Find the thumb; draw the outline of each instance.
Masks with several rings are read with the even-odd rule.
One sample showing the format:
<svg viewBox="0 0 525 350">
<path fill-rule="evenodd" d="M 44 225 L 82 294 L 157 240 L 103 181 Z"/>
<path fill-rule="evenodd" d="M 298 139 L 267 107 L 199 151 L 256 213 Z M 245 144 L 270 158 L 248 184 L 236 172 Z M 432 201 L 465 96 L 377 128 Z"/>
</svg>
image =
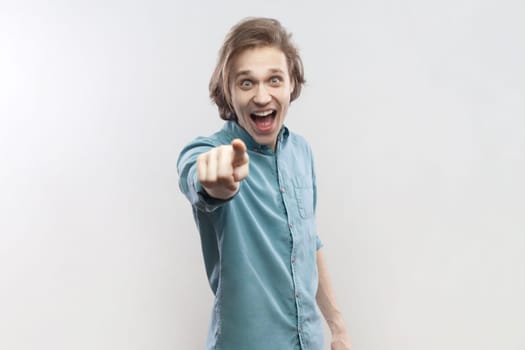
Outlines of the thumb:
<svg viewBox="0 0 525 350">
<path fill-rule="evenodd" d="M 233 155 L 232 164 L 235 166 L 239 166 L 244 164 L 248 162 L 247 148 L 244 142 L 240 139 L 234 139 L 231 144 L 233 149 L 234 154 Z"/>
</svg>

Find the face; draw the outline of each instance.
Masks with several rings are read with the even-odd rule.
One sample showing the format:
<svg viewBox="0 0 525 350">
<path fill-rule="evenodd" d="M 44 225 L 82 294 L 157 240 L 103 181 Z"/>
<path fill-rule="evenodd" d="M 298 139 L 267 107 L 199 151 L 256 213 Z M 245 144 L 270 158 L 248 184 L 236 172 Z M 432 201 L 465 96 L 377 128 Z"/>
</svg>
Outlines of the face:
<svg viewBox="0 0 525 350">
<path fill-rule="evenodd" d="M 283 124 L 290 102 L 290 97 L 294 87 L 291 81 L 286 58 L 283 52 L 275 47 L 257 47 L 252 49 L 248 49 L 237 55 L 233 62 L 230 88 L 233 108 L 237 116 L 239 125 L 248 132 L 257 143 L 268 146 L 275 150 L 277 136 Z"/>
</svg>

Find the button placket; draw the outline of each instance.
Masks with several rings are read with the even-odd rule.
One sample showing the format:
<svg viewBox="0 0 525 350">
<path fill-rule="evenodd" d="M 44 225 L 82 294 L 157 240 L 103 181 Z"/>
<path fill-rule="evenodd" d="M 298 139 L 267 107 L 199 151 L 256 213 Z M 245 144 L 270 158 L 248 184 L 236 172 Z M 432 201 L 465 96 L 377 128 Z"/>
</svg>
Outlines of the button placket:
<svg viewBox="0 0 525 350">
<path fill-rule="evenodd" d="M 301 294 L 298 287 L 296 277 L 296 264 L 297 260 L 295 248 L 296 242 L 294 219 L 294 216 L 290 213 L 289 200 L 293 200 L 289 197 L 294 195 L 293 184 L 286 183 L 282 177 L 283 173 L 280 173 L 280 164 L 278 159 L 276 159 L 276 163 L 278 175 L 278 190 L 281 194 L 282 202 L 286 214 L 291 242 L 292 245 L 290 254 L 291 268 L 291 278 L 293 282 L 293 289 L 291 297 L 295 304 L 297 319 L 297 331 L 299 335 L 301 346 L 302 349 L 304 346 L 302 338 L 303 334 L 302 324 L 303 326 L 302 317 L 303 319 L 301 304 Z M 276 156 L 278 157 L 278 151 Z"/>
</svg>

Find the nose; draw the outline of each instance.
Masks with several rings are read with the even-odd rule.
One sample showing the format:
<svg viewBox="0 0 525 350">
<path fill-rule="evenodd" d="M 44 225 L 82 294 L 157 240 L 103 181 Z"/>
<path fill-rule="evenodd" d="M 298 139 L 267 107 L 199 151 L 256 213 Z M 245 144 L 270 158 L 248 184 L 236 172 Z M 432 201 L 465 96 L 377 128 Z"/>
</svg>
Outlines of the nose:
<svg viewBox="0 0 525 350">
<path fill-rule="evenodd" d="M 255 89 L 255 94 L 253 98 L 254 103 L 258 104 L 259 105 L 264 105 L 270 102 L 271 100 L 271 96 L 267 88 L 264 84 L 258 84 L 256 91 Z"/>
</svg>

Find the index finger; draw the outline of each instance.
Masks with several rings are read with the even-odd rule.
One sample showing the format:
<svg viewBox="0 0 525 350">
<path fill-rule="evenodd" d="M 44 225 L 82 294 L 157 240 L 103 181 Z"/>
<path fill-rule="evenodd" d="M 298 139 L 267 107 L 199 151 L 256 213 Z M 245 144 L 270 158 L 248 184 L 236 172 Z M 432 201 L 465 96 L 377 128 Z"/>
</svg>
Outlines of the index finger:
<svg viewBox="0 0 525 350">
<path fill-rule="evenodd" d="M 232 163 L 236 165 L 241 165 L 247 162 L 248 160 L 247 153 L 246 155 L 247 148 L 244 142 L 240 139 L 234 139 L 231 144 L 233 149 L 234 154 L 233 155 Z"/>
</svg>

